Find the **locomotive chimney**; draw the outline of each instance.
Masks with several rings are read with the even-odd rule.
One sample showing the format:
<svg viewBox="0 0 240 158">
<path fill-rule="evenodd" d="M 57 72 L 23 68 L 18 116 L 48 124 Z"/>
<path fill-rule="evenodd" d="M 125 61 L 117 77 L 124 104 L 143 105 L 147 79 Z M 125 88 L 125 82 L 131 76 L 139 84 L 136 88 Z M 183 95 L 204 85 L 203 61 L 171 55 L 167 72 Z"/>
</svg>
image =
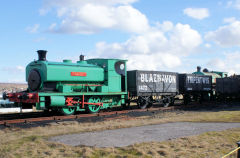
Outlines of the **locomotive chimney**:
<svg viewBox="0 0 240 158">
<path fill-rule="evenodd" d="M 84 61 L 84 55 L 80 55 L 80 61 Z"/>
<path fill-rule="evenodd" d="M 201 72 L 201 67 L 199 66 L 197 66 L 197 72 Z"/>
<path fill-rule="evenodd" d="M 45 50 L 39 50 L 37 51 L 38 55 L 39 58 L 37 59 L 40 61 L 46 61 L 46 57 L 47 51 Z"/>
</svg>

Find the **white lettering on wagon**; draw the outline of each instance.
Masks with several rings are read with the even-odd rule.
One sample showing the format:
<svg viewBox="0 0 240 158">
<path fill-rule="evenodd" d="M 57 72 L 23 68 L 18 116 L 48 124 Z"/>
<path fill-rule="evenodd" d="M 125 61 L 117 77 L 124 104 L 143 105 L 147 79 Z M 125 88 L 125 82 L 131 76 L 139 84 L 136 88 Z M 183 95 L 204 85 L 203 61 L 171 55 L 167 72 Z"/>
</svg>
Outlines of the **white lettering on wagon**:
<svg viewBox="0 0 240 158">
<path fill-rule="evenodd" d="M 148 89 L 147 85 L 139 85 L 139 91 L 147 91 Z"/>
<path fill-rule="evenodd" d="M 205 84 L 210 84 L 210 82 L 209 77 L 205 77 L 193 76 L 187 76 L 187 83 L 193 83 L 202 84 L 200 83 Z"/>
<path fill-rule="evenodd" d="M 175 75 L 159 74 L 144 73 L 140 73 L 140 78 L 142 83 L 155 82 L 155 83 L 159 82 L 170 83 L 176 83 L 176 77 Z"/>
</svg>

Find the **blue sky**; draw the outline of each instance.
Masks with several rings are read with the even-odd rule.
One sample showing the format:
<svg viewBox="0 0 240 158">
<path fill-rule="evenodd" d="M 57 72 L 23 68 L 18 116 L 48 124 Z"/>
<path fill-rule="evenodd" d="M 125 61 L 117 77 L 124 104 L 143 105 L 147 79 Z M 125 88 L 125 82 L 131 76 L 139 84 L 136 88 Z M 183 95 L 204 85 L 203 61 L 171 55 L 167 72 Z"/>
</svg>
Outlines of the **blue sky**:
<svg viewBox="0 0 240 158">
<path fill-rule="evenodd" d="M 66 59 L 78 60 L 79 54 L 84 54 L 88 58 L 98 57 L 105 58 L 122 58 L 128 60 L 128 69 L 138 69 L 183 72 L 193 72 L 198 65 L 211 70 L 227 71 L 231 74 L 236 73 L 240 73 L 240 53 L 239 49 L 240 43 L 240 0 L 175 0 L 168 1 L 164 0 L 40 0 L 36 1 L 28 0 L 23 1 L 11 0 L 6 1 L 2 1 L 0 7 L 1 14 L 0 15 L 1 22 L 0 27 L 1 32 L 0 41 L 1 45 L 0 70 L 0 82 L 25 82 L 25 67 L 28 63 L 37 58 L 36 50 L 41 49 L 48 50 L 47 59 L 51 61 L 59 61 Z"/>
</svg>

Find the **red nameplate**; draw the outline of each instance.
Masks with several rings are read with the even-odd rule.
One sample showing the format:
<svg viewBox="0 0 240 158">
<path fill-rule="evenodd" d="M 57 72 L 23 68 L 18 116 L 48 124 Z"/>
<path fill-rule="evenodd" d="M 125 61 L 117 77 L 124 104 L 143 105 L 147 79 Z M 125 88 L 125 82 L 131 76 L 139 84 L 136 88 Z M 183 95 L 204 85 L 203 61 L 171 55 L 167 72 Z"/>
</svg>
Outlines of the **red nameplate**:
<svg viewBox="0 0 240 158">
<path fill-rule="evenodd" d="M 87 73 L 85 72 L 71 72 L 71 76 L 87 76 Z"/>
</svg>

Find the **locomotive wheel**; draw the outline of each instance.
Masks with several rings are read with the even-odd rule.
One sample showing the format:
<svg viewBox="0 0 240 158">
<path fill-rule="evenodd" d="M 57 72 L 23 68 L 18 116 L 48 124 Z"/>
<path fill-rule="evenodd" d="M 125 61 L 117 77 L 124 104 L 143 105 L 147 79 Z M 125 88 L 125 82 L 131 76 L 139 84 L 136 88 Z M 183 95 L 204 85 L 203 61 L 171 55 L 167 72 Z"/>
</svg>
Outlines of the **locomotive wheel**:
<svg viewBox="0 0 240 158">
<path fill-rule="evenodd" d="M 147 107 L 149 103 L 149 97 L 138 97 L 137 104 L 140 109 L 144 109 L 147 108 Z"/>
<path fill-rule="evenodd" d="M 88 105 L 87 107 L 87 111 L 90 113 L 98 113 L 99 112 L 101 107 L 97 105 Z M 101 101 L 102 100 L 98 97 L 90 97 L 88 100 L 89 103 L 100 103 Z"/>
<path fill-rule="evenodd" d="M 123 109 L 130 109 L 130 99 L 128 99 L 125 104 L 122 104 Z"/>
<path fill-rule="evenodd" d="M 64 107 L 60 109 L 60 112 L 64 115 L 73 115 L 74 114 L 76 109 L 74 108 L 76 107 Z"/>
</svg>

